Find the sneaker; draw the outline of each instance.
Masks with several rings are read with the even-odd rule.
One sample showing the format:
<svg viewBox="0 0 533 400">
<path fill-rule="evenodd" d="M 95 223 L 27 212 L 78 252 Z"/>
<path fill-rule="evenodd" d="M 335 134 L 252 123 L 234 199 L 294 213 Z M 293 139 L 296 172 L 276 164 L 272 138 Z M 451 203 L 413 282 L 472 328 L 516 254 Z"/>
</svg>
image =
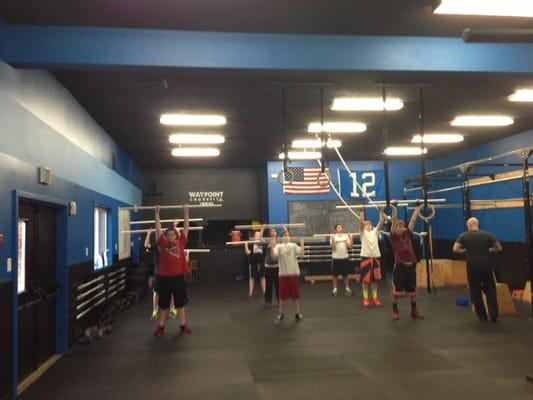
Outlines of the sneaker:
<svg viewBox="0 0 533 400">
<path fill-rule="evenodd" d="M 151 320 L 153 320 L 157 319 L 158 315 L 159 315 L 159 311 L 158 309 L 154 309 L 151 315 Z"/>
<path fill-rule="evenodd" d="M 337 296 L 338 294 L 338 292 L 337 288 L 334 288 L 332 292 L 332 296 Z"/>
<path fill-rule="evenodd" d="M 368 297 L 364 297 L 363 300 L 363 307 L 367 308 L 368 306 L 369 308 L 370 304 Z"/>
<path fill-rule="evenodd" d="M 175 320 L 177 317 L 177 309 L 175 308 L 171 308 L 173 309 L 170 309 L 169 313 L 170 317 L 174 318 Z"/>
<path fill-rule="evenodd" d="M 345 288 L 345 293 L 344 291 L 345 296 L 352 296 L 352 290 L 349 288 Z"/>
<path fill-rule="evenodd" d="M 298 322 L 302 320 L 303 320 L 303 316 L 302 313 L 296 313 L 295 316 L 295 320 Z"/>
<path fill-rule="evenodd" d="M 284 317 L 284 315 L 282 314 L 278 314 L 275 321 L 278 323 L 281 323 L 283 321 Z"/>
<path fill-rule="evenodd" d="M 186 333 L 188 334 L 192 334 L 192 331 L 190 327 L 186 324 L 184 325 L 180 325 L 180 334 Z"/>
<path fill-rule="evenodd" d="M 424 319 L 424 316 L 417 310 L 419 309 L 413 309 L 415 310 L 411 310 L 411 316 L 413 319 L 422 320 Z"/>
<path fill-rule="evenodd" d="M 161 337 L 163 335 L 165 327 L 163 326 L 158 325 L 154 331 L 153 334 L 154 337 Z"/>
<path fill-rule="evenodd" d="M 374 307 L 381 307 L 382 305 L 378 298 L 374 298 L 372 302 Z"/>
<path fill-rule="evenodd" d="M 497 323 L 497 319 L 499 319 L 495 316 L 491 316 L 490 319 L 491 322 L 493 323 Z"/>
<path fill-rule="evenodd" d="M 400 317 L 399 312 L 398 310 L 393 310 L 392 315 L 392 319 L 395 320 L 399 320 Z"/>
</svg>

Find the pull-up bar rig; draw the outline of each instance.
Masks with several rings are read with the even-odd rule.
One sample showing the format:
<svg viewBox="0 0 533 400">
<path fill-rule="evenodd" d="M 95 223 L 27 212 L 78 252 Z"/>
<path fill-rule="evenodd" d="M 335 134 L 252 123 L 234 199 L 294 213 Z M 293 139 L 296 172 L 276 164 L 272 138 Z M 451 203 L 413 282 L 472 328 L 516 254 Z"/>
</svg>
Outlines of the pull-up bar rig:
<svg viewBox="0 0 533 400">
<path fill-rule="evenodd" d="M 154 210 L 158 207 L 156 206 L 139 206 L 135 205 L 133 206 L 123 207 L 119 207 L 119 210 L 132 210 L 136 212 L 140 210 Z M 201 205 L 203 204 L 196 205 L 192 204 L 194 205 L 188 205 L 188 208 L 219 208 L 223 206 L 220 204 L 211 204 Z M 183 203 L 182 205 L 167 205 L 159 206 L 159 209 L 163 210 L 164 209 L 180 209 L 184 208 L 184 207 Z"/>
<path fill-rule="evenodd" d="M 138 221 L 130 221 L 130 225 L 133 224 L 155 224 L 156 220 L 142 220 Z M 165 220 L 160 220 L 161 223 L 175 222 L 179 223 L 180 222 L 184 222 L 184 219 L 163 219 Z M 202 222 L 205 220 L 202 218 L 191 218 L 190 217 L 189 222 Z"/>
<path fill-rule="evenodd" d="M 321 237 L 305 236 L 298 236 L 292 237 L 292 235 L 289 239 L 290 242 L 293 242 L 303 240 L 308 243 L 321 243 L 325 242 L 325 238 Z M 272 238 L 262 238 L 260 239 L 256 239 L 240 241 L 232 241 L 226 242 L 226 245 L 234 245 L 251 244 L 268 243 L 272 241 Z M 276 243 L 283 243 L 284 238 L 276 238 Z"/>
<path fill-rule="evenodd" d="M 262 224 L 242 225 L 235 225 L 234 229 L 239 230 L 252 229 L 273 228 L 280 228 L 284 226 L 284 227 L 291 228 L 305 228 L 306 224 L 304 223 L 289 223 L 287 224 L 268 224 L 260 225 Z"/>
<path fill-rule="evenodd" d="M 153 229 L 145 229 L 131 230 L 127 230 L 121 231 L 122 234 L 126 234 L 145 233 L 155 229 L 151 228 Z M 201 231 L 205 228 L 201 227 L 189 227 L 188 230 L 191 231 Z M 181 227 L 177 227 L 176 229 L 179 231 L 181 231 L 185 228 Z M 161 229 L 164 230 L 165 230 L 165 228 Z"/>
</svg>

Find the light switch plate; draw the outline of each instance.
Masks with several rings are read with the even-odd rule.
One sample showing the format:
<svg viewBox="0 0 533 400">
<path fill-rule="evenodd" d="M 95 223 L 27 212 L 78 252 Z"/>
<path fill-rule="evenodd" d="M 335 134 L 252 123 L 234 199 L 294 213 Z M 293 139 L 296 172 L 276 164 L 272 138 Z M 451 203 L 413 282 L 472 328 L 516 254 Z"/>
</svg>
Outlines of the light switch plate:
<svg viewBox="0 0 533 400">
<path fill-rule="evenodd" d="M 12 260 L 11 258 L 7 258 L 6 269 L 7 267 L 7 272 L 12 272 Z"/>
<path fill-rule="evenodd" d="M 85 249 L 85 256 L 88 256 L 89 254 L 89 250 L 87 246 Z"/>
</svg>

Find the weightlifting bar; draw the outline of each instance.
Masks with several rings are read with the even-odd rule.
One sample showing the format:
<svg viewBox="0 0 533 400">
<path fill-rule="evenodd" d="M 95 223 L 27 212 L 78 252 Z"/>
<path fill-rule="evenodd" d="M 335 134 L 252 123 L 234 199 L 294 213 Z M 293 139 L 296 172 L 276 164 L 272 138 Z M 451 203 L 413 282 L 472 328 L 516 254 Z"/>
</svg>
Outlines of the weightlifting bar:
<svg viewBox="0 0 533 400">
<path fill-rule="evenodd" d="M 119 207 L 119 209 L 124 210 L 133 210 L 136 212 L 139 210 L 155 210 L 157 206 L 130 206 L 128 207 Z M 188 205 L 188 208 L 219 208 L 223 206 L 220 204 L 215 204 L 203 205 L 199 204 L 201 205 Z M 160 209 L 181 209 L 185 206 L 183 205 L 162 205 L 164 206 L 159 206 Z"/>
<path fill-rule="evenodd" d="M 236 241 L 232 242 L 231 241 L 227 242 L 226 241 L 226 245 L 232 245 L 247 244 L 268 243 L 273 239 L 269 238 L 263 238 L 259 240 Z M 308 237 L 290 237 L 290 241 L 298 241 L 301 239 L 308 243 L 323 243 L 325 239 L 316 237 L 312 237 L 306 236 Z M 276 238 L 276 242 L 278 243 L 282 243 L 283 242 L 283 238 Z"/>
<path fill-rule="evenodd" d="M 184 251 L 187 253 L 210 253 L 210 249 L 185 249 Z"/>
<path fill-rule="evenodd" d="M 130 225 L 133 224 L 155 224 L 156 220 L 144 220 L 140 221 L 130 221 Z M 183 219 L 165 219 L 167 220 L 163 220 L 159 221 L 162 223 L 175 222 L 182 222 L 185 220 Z M 191 218 L 190 217 L 189 222 L 201 222 L 205 220 L 202 218 Z"/>
<path fill-rule="evenodd" d="M 290 223 L 288 224 L 266 224 L 265 223 L 264 228 L 276 228 L 284 226 L 288 228 L 303 228 L 307 225 L 304 223 Z M 249 229 L 254 229 L 258 227 L 262 229 L 263 225 L 259 224 L 256 225 L 236 225 L 234 229 L 238 230 Z"/>
<path fill-rule="evenodd" d="M 142 229 L 138 230 L 127 230 L 120 232 L 123 234 L 141 233 L 145 233 L 150 231 L 150 229 Z M 197 231 L 202 230 L 205 228 L 201 227 L 189 227 L 188 229 L 191 231 Z M 179 231 L 183 230 L 183 227 L 179 227 L 175 229 L 178 229 Z"/>
<path fill-rule="evenodd" d="M 313 237 L 328 237 L 338 234 L 336 233 L 321 233 L 317 234 L 313 234 Z M 360 234 L 360 232 L 355 233 L 349 232 L 344 232 L 340 233 L 343 234 L 355 236 L 359 236 Z"/>
<path fill-rule="evenodd" d="M 102 275 L 92 280 L 78 286 L 77 289 L 79 291 L 83 290 L 86 287 L 90 286 L 95 283 L 101 281 L 105 279 L 106 278 Z"/>
</svg>

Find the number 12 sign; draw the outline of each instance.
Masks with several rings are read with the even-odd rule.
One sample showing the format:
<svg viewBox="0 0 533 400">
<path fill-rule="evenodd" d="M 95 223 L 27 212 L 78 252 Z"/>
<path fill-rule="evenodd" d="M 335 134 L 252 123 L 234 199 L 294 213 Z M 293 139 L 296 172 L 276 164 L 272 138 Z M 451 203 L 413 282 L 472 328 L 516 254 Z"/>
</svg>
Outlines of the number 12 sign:
<svg viewBox="0 0 533 400">
<path fill-rule="evenodd" d="M 364 199 L 368 196 L 375 200 L 384 196 L 382 183 L 383 181 L 383 171 L 352 171 L 350 175 L 347 170 L 338 170 L 338 174 L 341 196 L 345 199 Z"/>
</svg>

